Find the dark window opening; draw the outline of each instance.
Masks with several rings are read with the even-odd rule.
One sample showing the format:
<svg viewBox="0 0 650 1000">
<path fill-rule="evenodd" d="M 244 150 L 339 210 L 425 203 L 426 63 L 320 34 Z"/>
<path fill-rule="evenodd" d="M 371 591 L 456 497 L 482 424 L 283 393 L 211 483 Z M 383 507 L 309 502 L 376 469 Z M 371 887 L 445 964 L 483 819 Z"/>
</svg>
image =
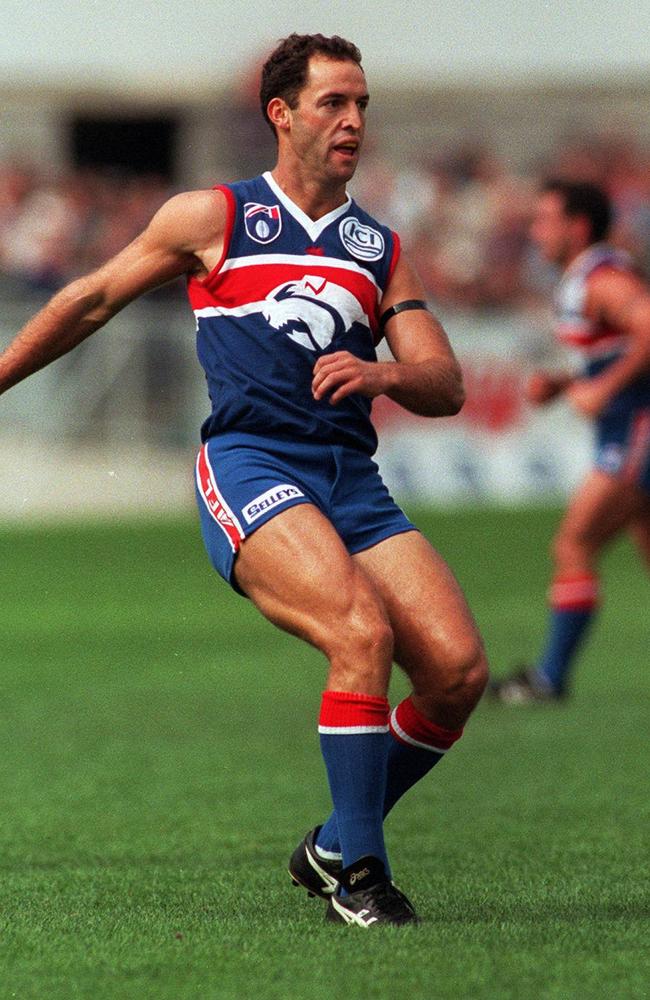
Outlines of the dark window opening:
<svg viewBox="0 0 650 1000">
<path fill-rule="evenodd" d="M 71 131 L 72 159 L 76 168 L 88 168 L 98 170 L 115 170 L 138 175 L 156 175 L 170 181 L 174 179 L 175 146 L 177 129 L 177 121 L 166 117 L 119 118 L 95 117 L 91 118 L 79 117 L 72 122 Z"/>
</svg>

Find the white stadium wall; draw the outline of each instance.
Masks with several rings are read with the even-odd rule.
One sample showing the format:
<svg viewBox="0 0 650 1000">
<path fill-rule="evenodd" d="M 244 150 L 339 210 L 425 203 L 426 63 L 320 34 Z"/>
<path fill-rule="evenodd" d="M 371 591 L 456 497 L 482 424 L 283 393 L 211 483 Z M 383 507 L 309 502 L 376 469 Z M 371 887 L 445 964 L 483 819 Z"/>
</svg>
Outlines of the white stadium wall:
<svg viewBox="0 0 650 1000">
<path fill-rule="evenodd" d="M 464 408 L 457 417 L 431 420 L 411 416 L 387 400 L 380 400 L 375 408 L 375 422 L 381 437 L 377 457 L 386 482 L 397 497 L 410 503 L 456 505 L 460 503 L 543 504 L 565 497 L 575 486 L 588 465 L 591 446 L 590 427 L 561 402 L 544 409 L 533 408 L 525 401 L 525 383 L 540 354 L 532 341 L 522 337 L 512 318 L 472 321 L 472 330 L 452 337 L 463 370 L 467 396 Z M 456 318 L 456 326 L 463 326 L 463 318 Z"/>
<path fill-rule="evenodd" d="M 128 308 L 95 338 L 6 394 L 2 400 L 3 435 L 0 445 L 0 517 L 14 519 L 116 516 L 126 512 L 180 511 L 193 505 L 193 465 L 200 424 L 208 409 L 203 375 L 194 356 L 193 324 L 188 311 L 141 302 Z M 563 497 L 574 487 L 589 459 L 590 429 L 561 403 L 540 412 L 527 407 L 523 393 L 526 376 L 550 343 L 520 319 L 505 315 L 479 319 L 453 314 L 443 317 L 464 370 L 468 402 L 458 417 L 432 420 L 413 417 L 383 399 L 376 402 L 373 415 L 381 438 L 377 458 L 388 487 L 402 503 L 435 505 L 548 503 Z M 24 303 L 0 317 L 0 346 L 9 340 L 25 308 Z"/>
</svg>

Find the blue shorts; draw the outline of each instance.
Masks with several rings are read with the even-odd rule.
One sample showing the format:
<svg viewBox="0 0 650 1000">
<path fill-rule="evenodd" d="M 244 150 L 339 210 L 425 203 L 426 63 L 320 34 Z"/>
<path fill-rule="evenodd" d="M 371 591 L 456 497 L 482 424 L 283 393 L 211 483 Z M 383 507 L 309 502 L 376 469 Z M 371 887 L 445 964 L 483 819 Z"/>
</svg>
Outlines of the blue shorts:
<svg viewBox="0 0 650 1000">
<path fill-rule="evenodd" d="M 210 439 L 201 447 L 196 464 L 196 488 L 203 538 L 210 559 L 216 571 L 240 593 L 233 572 L 234 564 L 242 540 L 276 515 L 298 504 L 311 503 L 325 515 L 334 527 L 350 554 L 364 550 L 393 535 L 416 529 L 393 500 L 382 480 L 375 462 L 367 454 L 344 446 L 269 439 L 246 433 L 229 432 Z"/>
<path fill-rule="evenodd" d="M 636 409 L 616 407 L 599 418 L 596 423 L 596 457 L 595 464 L 598 469 L 623 481 L 637 486 L 650 495 L 650 406 Z"/>
</svg>

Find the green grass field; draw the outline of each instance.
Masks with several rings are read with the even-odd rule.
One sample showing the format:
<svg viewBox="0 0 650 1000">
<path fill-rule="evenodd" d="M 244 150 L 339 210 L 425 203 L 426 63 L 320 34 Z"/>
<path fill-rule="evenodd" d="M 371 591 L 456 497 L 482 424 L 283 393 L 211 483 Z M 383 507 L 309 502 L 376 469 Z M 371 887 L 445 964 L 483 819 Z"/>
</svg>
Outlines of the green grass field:
<svg viewBox="0 0 650 1000">
<path fill-rule="evenodd" d="M 323 924 L 323 904 L 291 886 L 285 864 L 296 841 L 327 812 L 326 782 L 315 728 L 325 667 L 319 653 L 276 631 L 213 576 L 194 520 L 0 531 L 3 598 L 0 607 L 2 650 L 0 733 L 0 997 L 24 1000 L 135 998 L 254 1000 L 425 1000 L 650 997 L 648 859 L 648 725 L 650 624 L 647 579 L 627 543 L 614 548 L 605 559 L 606 603 L 592 642 L 581 659 L 573 699 L 559 707 L 526 709 L 480 705 L 462 742 L 436 771 L 397 806 L 387 823 L 387 838 L 398 883 L 411 895 L 425 921 L 421 927 L 362 929 Z M 557 512 L 416 513 L 417 520 L 457 572 L 482 627 L 495 674 L 537 650 L 543 633 L 548 543 Z M 406 690 L 396 676 L 393 696 Z"/>
</svg>

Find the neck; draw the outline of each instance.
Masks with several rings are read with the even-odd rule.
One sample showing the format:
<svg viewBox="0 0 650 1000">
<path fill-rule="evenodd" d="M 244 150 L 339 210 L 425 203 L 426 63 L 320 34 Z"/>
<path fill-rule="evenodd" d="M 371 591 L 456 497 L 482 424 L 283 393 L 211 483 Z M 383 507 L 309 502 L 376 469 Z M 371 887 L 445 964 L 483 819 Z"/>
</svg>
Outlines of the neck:
<svg viewBox="0 0 650 1000">
<path fill-rule="evenodd" d="M 312 220 L 316 221 L 342 205 L 347 201 L 347 195 L 345 182 L 324 182 L 317 178 L 301 176 L 300 170 L 292 170 L 277 164 L 271 173 L 275 181 L 284 193 Z"/>
</svg>

